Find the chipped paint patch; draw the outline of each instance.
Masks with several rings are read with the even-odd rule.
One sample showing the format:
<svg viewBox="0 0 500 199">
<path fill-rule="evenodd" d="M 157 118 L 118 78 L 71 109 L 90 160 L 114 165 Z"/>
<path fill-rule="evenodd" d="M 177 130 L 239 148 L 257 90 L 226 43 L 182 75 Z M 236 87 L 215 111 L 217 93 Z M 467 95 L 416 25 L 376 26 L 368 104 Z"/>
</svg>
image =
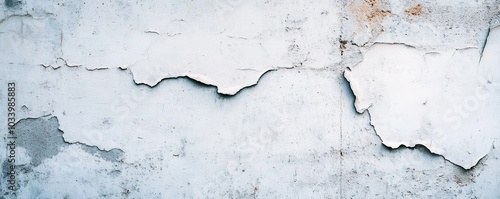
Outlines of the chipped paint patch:
<svg viewBox="0 0 500 199">
<path fill-rule="evenodd" d="M 0 27 L 6 34 L 0 34 L 0 62 L 5 63 L 50 66 L 55 69 L 64 66 L 81 66 L 90 70 L 109 68 L 130 69 L 135 82 L 153 87 L 165 79 L 183 77 L 187 77 L 207 85 L 216 86 L 219 93 L 227 95 L 233 95 L 243 88 L 256 84 L 260 77 L 269 70 L 298 67 L 321 68 L 330 67 L 341 62 L 339 57 L 329 55 L 341 52 L 335 44 L 340 34 L 340 20 L 337 14 L 340 10 L 339 1 L 288 2 L 260 1 L 252 2 L 219 0 L 214 2 L 200 1 L 193 1 L 185 3 L 174 3 L 166 1 L 148 2 L 138 4 L 119 2 L 97 3 L 90 1 L 80 1 L 60 3 L 50 1 L 43 4 L 36 2 L 29 2 L 22 4 L 20 10 L 9 12 L 7 17 L 0 20 Z M 110 9 L 114 14 L 110 15 Z"/>
<path fill-rule="evenodd" d="M 41 164 L 46 159 L 51 158 L 67 147 L 72 144 L 80 145 L 81 148 L 91 154 L 109 161 L 119 161 L 123 154 L 123 152 L 119 149 L 112 149 L 108 151 L 98 149 L 96 146 L 91 146 L 79 143 L 69 143 L 64 140 L 63 136 L 63 132 L 59 130 L 59 123 L 56 117 L 45 116 L 47 117 L 22 119 L 16 123 L 16 135 L 17 137 L 16 142 L 18 146 L 23 148 L 26 150 L 26 154 L 30 160 L 30 164 L 35 167 Z"/>
<path fill-rule="evenodd" d="M 500 124 L 494 119 L 500 117 L 500 104 L 498 100 L 500 96 L 500 59 L 498 55 L 500 51 L 500 28 L 491 29 L 484 53 L 480 55 L 480 49 L 475 48 L 435 51 L 430 52 L 399 44 L 376 44 L 363 54 L 364 60 L 359 64 L 345 71 L 345 76 L 356 96 L 355 107 L 358 112 L 370 111 L 371 121 L 386 147 L 397 148 L 401 145 L 412 147 L 418 144 L 426 146 L 431 152 L 442 155 L 447 159 L 467 169 L 471 168 L 490 151 L 494 137 L 499 135 Z"/>
</svg>

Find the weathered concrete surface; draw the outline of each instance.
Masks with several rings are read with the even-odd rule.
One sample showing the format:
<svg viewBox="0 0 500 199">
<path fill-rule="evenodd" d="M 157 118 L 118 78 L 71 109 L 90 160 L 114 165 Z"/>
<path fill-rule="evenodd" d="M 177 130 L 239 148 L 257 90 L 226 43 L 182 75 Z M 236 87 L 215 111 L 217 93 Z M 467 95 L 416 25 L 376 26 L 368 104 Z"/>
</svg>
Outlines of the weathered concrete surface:
<svg viewBox="0 0 500 199">
<path fill-rule="evenodd" d="M 496 57 L 497 51 L 489 51 L 485 44 L 499 45 L 486 39 L 500 23 L 499 1 L 462 1 L 446 2 L 424 1 L 405 2 L 395 1 L 323 1 L 286 3 L 278 1 L 203 1 L 181 2 L 173 1 L 109 2 L 1 1 L 0 19 L 0 107 L 6 107 L 6 82 L 16 81 L 17 120 L 26 141 L 35 144 L 44 140 L 53 144 L 44 151 L 41 145 L 17 148 L 19 198 L 274 198 L 401 198 L 437 197 L 442 198 L 498 198 L 500 186 L 498 160 L 498 133 L 489 133 L 488 142 L 467 142 L 466 147 L 448 149 L 472 153 L 439 153 L 453 162 L 467 168 L 473 166 L 480 157 L 491 151 L 468 171 L 428 152 L 424 147 L 389 149 L 383 145 L 398 147 L 387 142 L 375 117 L 355 112 L 352 90 L 359 92 L 343 78 L 345 67 L 355 68 L 370 61 L 368 54 L 385 52 L 395 46 L 423 53 L 427 59 L 435 58 L 436 52 L 458 52 L 459 62 L 476 62 L 486 56 Z M 477 114 L 484 125 L 473 127 L 491 127 L 499 117 Z M 457 68 L 457 74 L 474 75 L 464 68 Z M 483 109 L 490 114 L 497 100 Z M 5 190 L 6 176 L 4 171 L 0 187 Z M 0 116 L 0 124 L 7 124 L 7 118 Z M 189 76 L 160 82 L 164 78 Z M 411 138 L 409 146 L 420 144 Z M 491 74 L 498 75 L 496 67 L 492 67 Z M 388 128 L 399 127 L 389 121 Z M 392 65 L 374 64 L 379 68 Z M 426 145 L 434 154 L 436 148 Z M 43 134 L 29 137 L 38 131 Z M 473 135 L 472 141 L 482 137 Z M 412 120 L 409 125 L 420 125 Z M 0 153 L 2 161 L 6 154 Z"/>
<path fill-rule="evenodd" d="M 237 93 L 242 88 L 256 84 L 261 75 L 269 70 L 306 66 L 318 68 L 331 67 L 333 63 L 339 63 L 341 58 L 330 54 L 339 54 L 338 44 L 341 21 L 338 14 L 341 8 L 339 0 L 332 1 L 326 0 L 308 2 L 300 1 L 287 2 L 262 0 L 249 2 L 240 0 L 193 1 L 187 2 L 165 1 L 144 1 L 138 2 L 118 1 L 99 3 L 92 1 L 75 1 L 63 2 L 52 0 L 43 2 L 28 0 L 21 2 L 19 6 L 11 6 L 7 3 L 0 18 L 0 28 L 6 30 L 0 37 L 0 45 L 6 47 L 1 50 L 0 59 L 4 63 L 16 63 L 48 66 L 55 68 L 67 65 L 74 66 L 82 66 L 89 69 L 110 68 L 128 68 L 133 74 L 136 83 L 154 86 L 164 78 L 188 77 L 208 85 L 216 86 L 219 93 L 230 95 Z M 33 55 L 28 57 L 21 54 Z"/>
<path fill-rule="evenodd" d="M 233 98 L 216 95 L 215 90 L 185 79 L 180 79 L 164 82 L 154 89 L 148 88 L 139 104 L 147 104 L 157 100 L 161 109 L 154 113 L 156 120 L 132 115 L 138 129 L 123 131 L 118 135 L 103 131 L 107 135 L 99 136 L 94 131 L 95 139 L 113 140 L 120 138 L 130 140 L 119 147 L 125 152 L 123 162 L 110 162 L 88 153 L 73 143 L 51 158 L 46 159 L 38 166 L 30 168 L 30 172 L 20 175 L 20 195 L 25 198 L 77 198 L 84 195 L 90 198 L 103 197 L 193 198 L 300 197 L 348 198 L 353 197 L 434 197 L 493 198 L 498 197 L 498 175 L 499 153 L 497 146 L 472 170 L 464 170 L 420 147 L 416 149 L 389 149 L 383 146 L 371 126 L 368 114 L 357 114 L 353 106 L 354 98 L 347 83 L 342 76 L 330 71 L 296 70 L 280 70 L 266 75 L 257 86 L 245 90 Z M 142 88 L 131 84 L 110 83 L 109 90 L 119 90 L 121 86 L 131 90 Z M 73 117 L 69 114 L 58 116 L 60 121 L 69 120 L 82 121 L 87 112 Z M 69 108 L 80 101 L 66 101 Z M 131 78 L 122 71 L 115 71 L 125 78 Z M 57 125 L 44 125 L 56 132 Z M 69 74 L 61 68 L 60 73 Z M 82 73 L 92 74 L 105 71 Z M 88 105 L 85 110 L 94 109 Z M 162 98 L 156 98 L 161 92 Z M 104 143 L 98 140 L 94 143 Z M 332 87 L 321 86 L 326 84 Z"/>
</svg>

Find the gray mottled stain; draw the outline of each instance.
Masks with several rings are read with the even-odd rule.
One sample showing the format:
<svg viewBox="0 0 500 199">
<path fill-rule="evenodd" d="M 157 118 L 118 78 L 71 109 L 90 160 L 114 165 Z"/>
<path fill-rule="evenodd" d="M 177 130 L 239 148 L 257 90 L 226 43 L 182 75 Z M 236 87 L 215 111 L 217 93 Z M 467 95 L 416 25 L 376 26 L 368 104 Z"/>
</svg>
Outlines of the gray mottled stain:
<svg viewBox="0 0 500 199">
<path fill-rule="evenodd" d="M 56 117 L 44 118 L 26 119 L 20 120 L 16 125 L 16 133 L 17 137 L 16 142 L 16 146 L 25 148 L 27 153 L 31 158 L 31 165 L 36 166 L 40 165 L 43 160 L 53 157 L 63 150 L 71 144 L 64 141 L 62 131 L 58 129 L 59 125 L 58 121 Z M 82 149 L 90 154 L 108 161 L 116 162 L 121 160 L 124 152 L 119 149 L 113 149 L 109 151 L 101 150 L 96 147 L 78 143 L 73 143 L 79 145 Z M 2 165 L 2 170 L 7 169 L 5 160 Z"/>
<path fill-rule="evenodd" d="M 4 3 L 5 6 L 9 8 L 13 8 L 17 7 L 21 5 L 22 1 L 18 0 L 5 0 Z"/>
<path fill-rule="evenodd" d="M 104 151 L 97 148 L 99 147 L 93 146 L 81 145 L 82 149 L 88 153 L 94 155 L 103 159 L 107 161 L 114 162 L 118 161 L 122 158 L 123 154 L 123 151 L 119 149 L 112 149 L 108 151 Z"/>
<path fill-rule="evenodd" d="M 31 162 L 34 166 L 38 166 L 44 159 L 50 158 L 58 154 L 62 146 L 69 145 L 63 141 L 62 132 L 57 128 L 59 127 L 58 120 L 54 117 L 52 117 L 47 119 L 43 118 L 31 119 L 26 119 L 19 121 L 16 125 L 17 145 L 26 149 L 27 153 L 31 158 Z"/>
</svg>

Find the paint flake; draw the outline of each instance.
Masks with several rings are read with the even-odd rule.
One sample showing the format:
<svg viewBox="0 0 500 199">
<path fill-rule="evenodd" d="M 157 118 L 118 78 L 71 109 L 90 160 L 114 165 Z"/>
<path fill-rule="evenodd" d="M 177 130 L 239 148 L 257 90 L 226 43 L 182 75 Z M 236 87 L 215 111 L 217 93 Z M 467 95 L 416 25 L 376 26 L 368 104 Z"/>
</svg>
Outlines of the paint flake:
<svg viewBox="0 0 500 199">
<path fill-rule="evenodd" d="M 355 104 L 356 110 L 361 113 L 367 110 L 370 114 L 372 124 L 385 145 L 392 148 L 397 148 L 402 145 L 409 147 L 424 145 L 433 153 L 442 155 L 450 161 L 467 169 L 472 167 L 491 150 L 493 139 L 499 135 L 500 124 L 497 120 L 500 116 L 500 104 L 498 100 L 500 96 L 500 44 L 500 28 L 491 29 L 483 55 L 479 48 L 469 48 L 454 50 L 427 51 L 399 44 L 376 44 L 363 54 L 364 60 L 359 64 L 345 71 L 345 75 L 356 97 Z"/>
</svg>

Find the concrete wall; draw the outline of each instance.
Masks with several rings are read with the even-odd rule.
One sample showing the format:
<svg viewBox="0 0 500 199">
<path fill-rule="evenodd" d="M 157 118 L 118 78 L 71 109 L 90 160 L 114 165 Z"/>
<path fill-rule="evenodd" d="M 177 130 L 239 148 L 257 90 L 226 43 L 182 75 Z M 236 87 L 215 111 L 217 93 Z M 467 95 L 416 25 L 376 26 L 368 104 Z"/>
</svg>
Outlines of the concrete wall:
<svg viewBox="0 0 500 199">
<path fill-rule="evenodd" d="M 82 1 L 6 1 L 0 3 L 0 106 L 5 111 L 0 118 L 3 150 L 0 154 L 2 198 L 500 198 L 500 159 L 498 122 L 500 67 L 500 1 L 312 1 L 189 1 L 124 1 L 104 2 Z M 15 120 L 15 127 L 8 126 L 10 120 Z M 15 104 L 8 104 L 10 98 L 15 98 Z"/>
</svg>

